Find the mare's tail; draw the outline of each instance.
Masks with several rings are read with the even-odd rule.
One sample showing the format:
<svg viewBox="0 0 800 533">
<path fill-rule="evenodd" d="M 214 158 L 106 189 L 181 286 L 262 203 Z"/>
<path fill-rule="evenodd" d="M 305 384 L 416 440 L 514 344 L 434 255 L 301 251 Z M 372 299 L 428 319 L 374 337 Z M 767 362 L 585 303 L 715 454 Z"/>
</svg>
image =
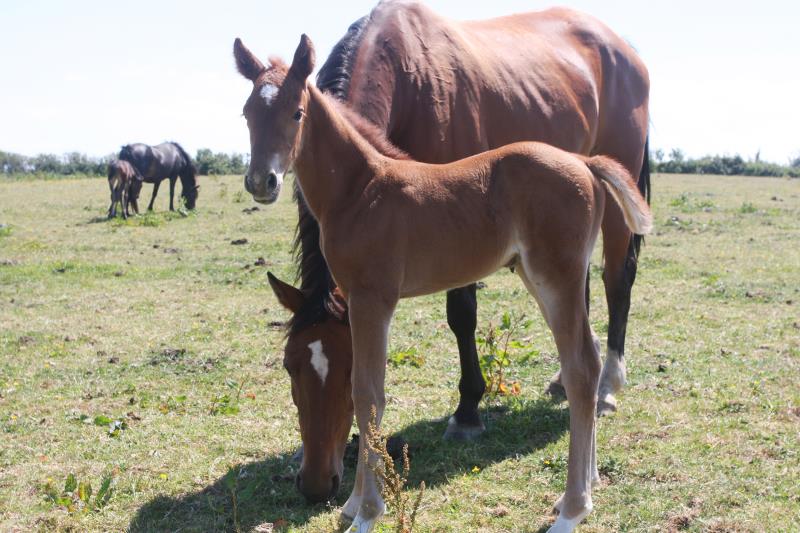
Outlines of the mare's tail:
<svg viewBox="0 0 800 533">
<path fill-rule="evenodd" d="M 652 229 L 652 215 L 645 199 L 630 174 L 622 165 L 610 158 L 603 156 L 585 157 L 585 163 L 595 177 L 605 183 L 609 191 L 622 209 L 626 224 L 633 233 L 640 235 L 648 234 Z"/>
</svg>

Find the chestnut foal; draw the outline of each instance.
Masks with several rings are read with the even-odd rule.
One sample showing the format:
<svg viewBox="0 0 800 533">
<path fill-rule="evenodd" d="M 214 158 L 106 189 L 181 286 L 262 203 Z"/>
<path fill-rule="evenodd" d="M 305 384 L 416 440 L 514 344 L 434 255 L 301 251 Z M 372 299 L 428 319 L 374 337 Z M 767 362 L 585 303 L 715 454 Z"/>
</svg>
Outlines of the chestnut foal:
<svg viewBox="0 0 800 533">
<path fill-rule="evenodd" d="M 622 209 L 629 230 L 645 235 L 652 228 L 650 211 L 627 170 L 609 158 L 578 156 L 541 143 L 516 143 L 449 164 L 435 165 L 391 159 L 382 155 L 354 129 L 332 100 L 306 81 L 314 69 L 315 56 L 312 42 L 303 34 L 290 68 L 274 59 L 268 69 L 238 40 L 233 44 L 238 71 L 254 84 L 244 108 L 251 139 L 251 162 L 244 183 L 249 191 L 265 190 L 264 181 L 279 180 L 291 165 L 309 208 L 320 223 L 322 249 L 337 284 L 347 298 L 353 343 L 352 398 L 361 440 L 354 488 L 341 513 L 352 521 L 349 532 L 370 532 L 385 509 L 372 469 L 378 457 L 364 454 L 371 408 L 375 406 L 379 425 L 385 406 L 384 385 L 389 324 L 398 299 L 437 292 L 470 284 L 505 266 L 514 266 L 530 293 L 534 296 L 556 340 L 570 412 L 570 444 L 566 493 L 554 504 L 560 515 L 549 531 L 571 531 L 592 510 L 591 487 L 598 478 L 595 455 L 595 412 L 601 362 L 589 323 L 585 302 L 585 275 L 604 212 L 607 189 Z"/>
</svg>

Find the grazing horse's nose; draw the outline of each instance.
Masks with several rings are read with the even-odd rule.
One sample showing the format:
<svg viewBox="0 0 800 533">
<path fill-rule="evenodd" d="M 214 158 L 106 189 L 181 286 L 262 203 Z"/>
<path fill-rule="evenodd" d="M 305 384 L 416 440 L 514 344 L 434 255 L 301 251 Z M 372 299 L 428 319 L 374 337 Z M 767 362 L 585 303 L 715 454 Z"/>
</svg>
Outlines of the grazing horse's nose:
<svg viewBox="0 0 800 533">
<path fill-rule="evenodd" d="M 338 475 L 335 475 L 330 478 L 330 485 L 323 482 L 323 486 L 316 487 L 312 488 L 304 483 L 302 473 L 298 473 L 295 478 L 295 484 L 297 489 L 306 499 L 310 503 L 318 503 L 332 500 L 338 492 L 340 484 L 340 479 Z"/>
</svg>

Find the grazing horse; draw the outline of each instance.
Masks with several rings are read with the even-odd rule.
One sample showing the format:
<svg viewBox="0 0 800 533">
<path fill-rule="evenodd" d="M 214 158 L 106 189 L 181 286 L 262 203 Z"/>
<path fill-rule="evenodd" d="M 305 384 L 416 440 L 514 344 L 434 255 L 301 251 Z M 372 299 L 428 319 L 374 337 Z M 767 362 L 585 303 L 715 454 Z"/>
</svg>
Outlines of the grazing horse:
<svg viewBox="0 0 800 533">
<path fill-rule="evenodd" d="M 120 203 L 123 219 L 127 219 L 130 214 L 128 205 L 132 205 L 134 210 L 137 215 L 139 214 L 138 203 L 138 198 L 142 183 L 142 179 L 131 164 L 126 161 L 119 160 L 115 160 L 109 163 L 108 170 L 108 180 L 111 196 L 111 203 L 108 212 L 108 218 L 111 219 L 116 216 L 116 204 Z"/>
<path fill-rule="evenodd" d="M 443 18 L 419 3 L 387 0 L 351 26 L 318 73 L 317 88 L 348 103 L 395 144 L 419 162 L 444 163 L 516 141 L 537 140 L 585 155 L 606 154 L 620 162 L 638 181 L 642 195 L 650 195 L 647 138 L 649 84 L 647 70 L 632 48 L 604 25 L 590 16 L 566 9 L 554 9 L 481 21 L 458 22 Z M 625 383 L 624 342 L 631 294 L 641 237 L 630 233 L 615 202 L 606 209 L 603 225 L 604 280 L 609 314 L 608 353 L 601 377 L 598 414 L 615 410 L 614 394 Z M 325 345 L 326 324 L 335 340 L 338 334 L 327 310 L 333 280 L 320 249 L 320 227 L 296 188 L 299 216 L 295 243 L 303 300 L 290 321 L 286 353 L 311 369 L 305 339 L 310 328 Z M 477 408 L 485 389 L 475 344 L 477 303 L 475 285 L 447 292 L 447 320 L 457 339 L 461 369 L 459 404 L 449 421 L 444 437 L 469 438 L 484 430 Z M 298 405 L 300 418 L 326 435 L 324 439 L 303 440 L 305 453 L 333 454 L 335 435 L 346 433 L 352 422 L 352 410 L 335 410 L 343 403 L 327 401 L 335 395 L 348 396 L 350 391 L 331 391 L 312 380 L 302 384 L 293 379 L 293 385 L 307 401 Z M 385 155 L 401 158 L 367 130 L 369 125 L 351 115 L 352 124 Z M 282 177 L 272 173 L 258 197 L 268 200 L 277 197 Z M 346 361 L 352 354 L 334 354 L 333 345 L 325 350 L 328 357 Z M 331 366 L 328 382 L 350 383 L 332 376 L 343 368 Z M 549 389 L 559 393 L 560 379 L 556 374 Z M 316 474 L 323 480 L 332 479 L 328 468 Z M 324 413 L 313 406 L 328 405 Z"/>
<path fill-rule="evenodd" d="M 245 178 L 245 188 L 256 200 L 269 201 L 267 182 L 292 166 L 308 208 L 320 224 L 322 249 L 338 287 L 346 297 L 353 343 L 352 399 L 360 435 L 355 487 L 341 514 L 353 522 L 348 532 L 369 533 L 385 510 L 373 468 L 377 468 L 378 456 L 367 451 L 366 442 L 372 408 L 379 426 L 385 406 L 384 386 L 389 325 L 398 300 L 468 285 L 504 267 L 513 266 L 539 306 L 555 338 L 570 412 L 570 445 L 566 492 L 555 504 L 560 514 L 550 531 L 569 532 L 592 510 L 591 488 L 599 478 L 596 465 L 595 418 L 601 363 L 585 304 L 585 279 L 592 250 L 606 210 L 607 193 L 631 232 L 649 233 L 652 221 L 649 209 L 626 168 L 604 156 L 585 157 L 537 142 L 515 143 L 452 163 L 436 165 L 389 158 L 378 151 L 351 124 L 338 104 L 306 81 L 314 69 L 315 56 L 312 42 L 303 34 L 290 68 L 276 59 L 267 69 L 237 38 L 234 53 L 240 73 L 254 84 L 244 108 L 251 140 L 251 162 Z M 328 370 L 322 345 L 308 345 L 317 377 L 324 387 Z M 328 487 L 337 487 L 340 472 Z M 301 370 L 287 365 L 290 375 Z"/>
<path fill-rule="evenodd" d="M 182 196 L 188 209 L 194 209 L 198 195 L 197 170 L 191 158 L 177 142 L 166 142 L 155 146 L 138 143 L 123 146 L 119 154 L 119 159 L 127 161 L 133 165 L 142 176 L 144 182 L 154 184 L 148 210 L 152 210 L 154 202 L 162 180 L 169 179 L 170 185 L 170 211 L 174 211 L 174 191 L 176 182 L 179 176 L 182 184 Z"/>
</svg>

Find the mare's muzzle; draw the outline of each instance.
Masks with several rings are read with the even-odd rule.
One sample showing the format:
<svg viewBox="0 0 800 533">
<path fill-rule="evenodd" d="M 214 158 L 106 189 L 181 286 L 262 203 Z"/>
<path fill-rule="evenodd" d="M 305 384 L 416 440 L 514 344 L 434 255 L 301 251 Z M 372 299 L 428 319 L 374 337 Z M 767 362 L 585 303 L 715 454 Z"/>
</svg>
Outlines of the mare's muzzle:
<svg viewBox="0 0 800 533">
<path fill-rule="evenodd" d="M 302 471 L 295 477 L 295 483 L 298 490 L 306 499 L 310 503 L 319 503 L 333 500 L 337 493 L 340 485 L 340 479 L 339 475 L 335 475 L 321 484 L 313 485 L 304 482 Z"/>
</svg>

